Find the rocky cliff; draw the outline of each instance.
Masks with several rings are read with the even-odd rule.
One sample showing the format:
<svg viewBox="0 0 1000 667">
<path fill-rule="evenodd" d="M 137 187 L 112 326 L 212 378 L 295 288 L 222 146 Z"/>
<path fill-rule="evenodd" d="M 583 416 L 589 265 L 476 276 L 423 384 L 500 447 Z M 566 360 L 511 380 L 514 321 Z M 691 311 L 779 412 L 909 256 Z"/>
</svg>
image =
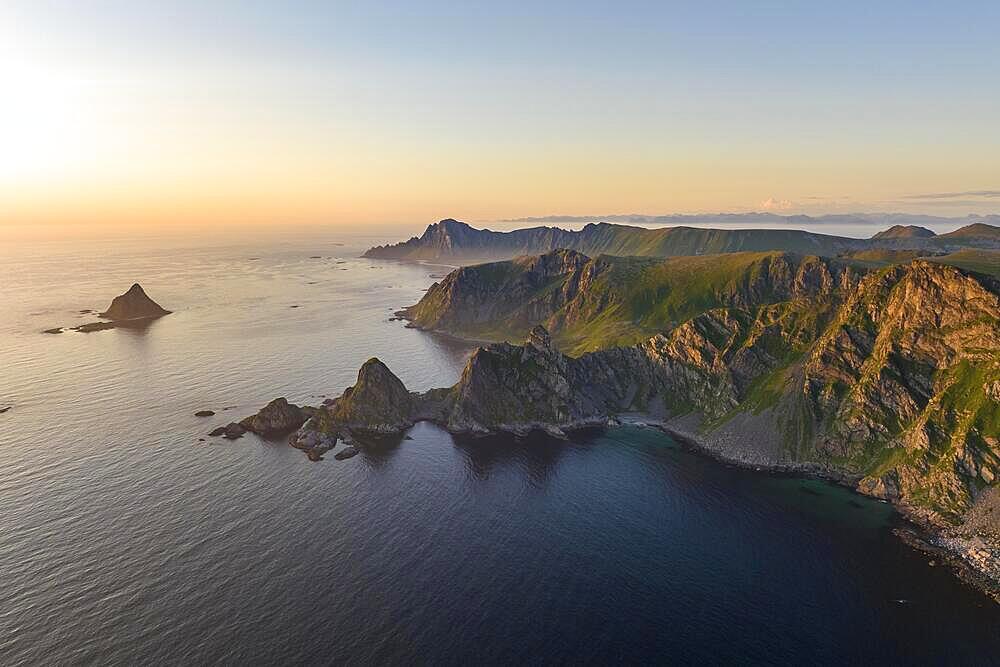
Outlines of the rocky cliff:
<svg viewBox="0 0 1000 667">
<path fill-rule="evenodd" d="M 854 485 L 859 491 L 889 500 L 936 531 L 938 538 L 970 547 L 985 564 L 978 569 L 1000 579 L 1000 513 L 994 512 L 1000 473 L 1000 284 L 993 278 L 922 260 L 861 275 L 816 259 L 796 263 L 777 255 L 739 284 L 726 305 L 711 307 L 636 345 L 610 347 L 571 358 L 558 351 L 544 326 L 531 329 L 526 344 L 495 343 L 475 351 L 455 386 L 414 395 L 377 359 L 366 363 L 355 386 L 304 425 L 297 440 L 322 443 L 327 436 L 400 433 L 421 418 L 435 421 L 454 433 L 525 432 L 541 429 L 557 437 L 571 429 L 606 424 L 623 412 L 642 412 L 719 457 L 742 464 L 818 472 Z M 567 251 L 533 264 L 530 270 L 543 275 L 579 272 L 591 262 Z"/>
<path fill-rule="evenodd" d="M 653 258 L 620 257 L 604 255 L 592 259 L 573 250 L 559 249 L 546 254 L 458 269 L 431 286 L 420 302 L 400 312 L 418 328 L 444 331 L 474 339 L 519 340 L 538 322 L 550 330 L 559 347 L 572 354 L 639 342 L 715 307 L 755 306 L 829 293 L 855 283 L 864 269 L 833 259 L 779 252 L 743 253 L 701 257 Z"/>
</svg>

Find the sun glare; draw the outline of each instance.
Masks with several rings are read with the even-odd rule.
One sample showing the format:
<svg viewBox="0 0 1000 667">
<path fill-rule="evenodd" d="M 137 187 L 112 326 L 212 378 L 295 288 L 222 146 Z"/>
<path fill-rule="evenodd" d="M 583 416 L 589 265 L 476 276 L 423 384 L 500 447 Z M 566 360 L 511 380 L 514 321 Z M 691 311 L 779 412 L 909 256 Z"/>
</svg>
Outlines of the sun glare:
<svg viewBox="0 0 1000 667">
<path fill-rule="evenodd" d="M 0 183 L 7 185 L 22 183 L 28 178 L 36 182 L 39 176 L 58 178 L 77 167 L 87 159 L 87 146 L 93 146 L 97 139 L 93 122 L 93 102 L 86 93 L 85 82 L 70 70 L 31 61 L 26 54 L 8 45 L 4 50 L 8 57 L 0 59 L 0 88 L 2 95 L 0 106 Z"/>
</svg>

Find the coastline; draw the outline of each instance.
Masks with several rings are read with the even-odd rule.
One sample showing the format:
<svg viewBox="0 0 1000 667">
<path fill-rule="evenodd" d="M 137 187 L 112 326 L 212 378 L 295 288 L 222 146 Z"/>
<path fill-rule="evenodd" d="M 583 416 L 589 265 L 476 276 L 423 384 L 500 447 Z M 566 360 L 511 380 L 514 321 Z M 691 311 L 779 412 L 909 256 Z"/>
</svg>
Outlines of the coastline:
<svg viewBox="0 0 1000 667">
<path fill-rule="evenodd" d="M 643 418 L 642 423 L 662 431 L 693 451 L 722 463 L 769 474 L 785 474 L 805 478 L 821 479 L 843 486 L 860 495 L 888 503 L 907 526 L 892 530 L 896 536 L 909 546 L 932 557 L 943 562 L 959 579 L 1000 604 L 1000 544 L 987 545 L 981 538 L 957 535 L 957 526 L 946 524 L 928 510 L 866 492 L 858 485 L 863 476 L 850 474 L 829 466 L 813 463 L 781 462 L 760 451 L 752 452 L 754 460 L 729 453 L 723 441 L 714 446 L 696 431 L 685 427 L 688 415 L 672 419 L 657 415 L 632 413 Z M 765 444 L 760 448 L 780 451 L 780 442 L 756 418 L 744 426 L 754 432 L 749 435 L 741 431 L 739 440 L 754 436 Z M 420 327 L 411 320 L 404 309 L 395 313 L 410 328 L 474 344 L 489 344 L 497 341 L 470 338 L 450 332 Z M 620 423 L 619 418 L 628 413 L 608 417 L 609 428 Z M 737 434 L 720 434 L 720 439 L 733 440 Z M 552 433 L 551 429 L 537 424 L 539 431 Z M 563 427 L 561 431 L 567 432 L 576 429 Z"/>
<path fill-rule="evenodd" d="M 813 464 L 757 464 L 730 457 L 709 445 L 695 434 L 675 427 L 655 419 L 647 424 L 662 431 L 689 449 L 721 463 L 759 472 L 825 480 L 847 488 L 859 495 L 880 500 L 892 506 L 897 515 L 906 522 L 908 526 L 893 529 L 893 534 L 910 547 L 942 561 L 963 582 L 1000 604 L 1000 558 L 994 556 L 977 567 L 971 560 L 967 540 L 961 540 L 947 535 L 947 527 L 930 519 L 927 512 L 903 503 L 896 503 L 864 493 L 857 485 L 861 477 L 848 475 L 826 467 Z"/>
</svg>

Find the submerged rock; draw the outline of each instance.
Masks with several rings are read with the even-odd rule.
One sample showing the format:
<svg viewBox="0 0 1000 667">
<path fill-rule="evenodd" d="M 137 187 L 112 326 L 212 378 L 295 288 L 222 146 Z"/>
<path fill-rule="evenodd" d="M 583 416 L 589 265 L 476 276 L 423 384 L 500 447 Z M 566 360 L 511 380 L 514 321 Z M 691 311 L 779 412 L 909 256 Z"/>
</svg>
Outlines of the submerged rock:
<svg viewBox="0 0 1000 667">
<path fill-rule="evenodd" d="M 334 457 L 337 460 L 344 460 L 352 457 L 358 454 L 359 450 L 353 446 L 348 446 L 335 454 Z"/>
<path fill-rule="evenodd" d="M 207 417 L 214 416 L 215 412 L 211 410 L 201 410 L 194 413 L 196 417 Z"/>
<path fill-rule="evenodd" d="M 114 322 L 96 322 L 77 326 L 79 327 L 73 327 L 73 330 L 84 333 L 88 333 L 105 330 L 116 328 L 117 324 Z"/>
<path fill-rule="evenodd" d="M 233 422 L 225 426 L 218 427 L 207 434 L 212 437 L 216 437 L 221 436 L 227 439 L 235 440 L 243 436 L 246 430 L 243 426 L 235 422 Z"/>
<path fill-rule="evenodd" d="M 139 284 L 135 282 L 126 293 L 114 298 L 108 309 L 100 314 L 101 317 L 115 321 L 157 318 L 171 313 L 164 309 L 150 298 Z"/>
</svg>

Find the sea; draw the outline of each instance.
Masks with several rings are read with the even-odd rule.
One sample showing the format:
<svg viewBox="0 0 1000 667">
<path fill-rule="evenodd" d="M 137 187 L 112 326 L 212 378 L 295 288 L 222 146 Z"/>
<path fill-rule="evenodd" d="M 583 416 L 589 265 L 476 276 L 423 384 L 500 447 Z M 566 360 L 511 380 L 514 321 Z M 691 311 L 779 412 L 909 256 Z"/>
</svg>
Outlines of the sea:
<svg viewBox="0 0 1000 667">
<path fill-rule="evenodd" d="M 738 469 L 689 451 L 654 428 L 635 425 L 577 435 L 569 443 L 534 437 L 459 440 L 429 423 L 417 424 L 403 440 L 365 450 L 353 459 L 312 461 L 279 438 L 210 439 L 211 429 L 251 414 L 276 396 L 313 405 L 350 387 L 362 362 L 376 355 L 414 391 L 453 384 L 474 346 L 464 341 L 406 328 L 392 312 L 415 301 L 448 267 L 362 259 L 364 247 L 391 240 L 314 232 L 276 236 L 16 242 L 0 246 L 0 410 L 0 490 L 0 665 L 222 665 L 797 664 L 994 664 L 1000 654 L 1000 607 L 892 534 L 902 522 L 889 506 L 824 482 Z M 136 281 L 171 314 L 143 328 L 45 334 L 46 329 L 84 324 Z"/>
</svg>

